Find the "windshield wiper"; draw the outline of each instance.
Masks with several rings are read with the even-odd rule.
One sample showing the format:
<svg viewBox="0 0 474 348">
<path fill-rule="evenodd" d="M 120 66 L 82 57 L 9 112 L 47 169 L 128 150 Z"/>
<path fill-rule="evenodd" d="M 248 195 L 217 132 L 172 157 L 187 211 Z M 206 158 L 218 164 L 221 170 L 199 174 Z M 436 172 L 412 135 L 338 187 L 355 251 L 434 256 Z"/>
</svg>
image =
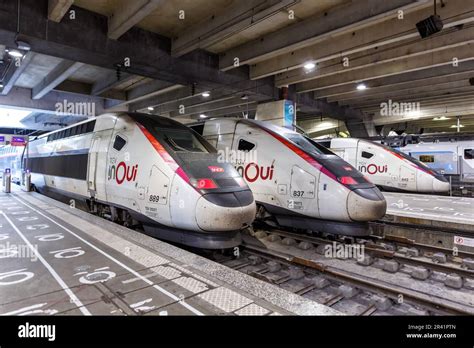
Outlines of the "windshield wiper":
<svg viewBox="0 0 474 348">
<path fill-rule="evenodd" d="M 176 143 L 175 141 L 167 136 L 166 135 L 165 139 L 169 144 L 177 149 L 182 151 L 185 152 L 192 152 L 182 147 L 177 144 Z"/>
</svg>

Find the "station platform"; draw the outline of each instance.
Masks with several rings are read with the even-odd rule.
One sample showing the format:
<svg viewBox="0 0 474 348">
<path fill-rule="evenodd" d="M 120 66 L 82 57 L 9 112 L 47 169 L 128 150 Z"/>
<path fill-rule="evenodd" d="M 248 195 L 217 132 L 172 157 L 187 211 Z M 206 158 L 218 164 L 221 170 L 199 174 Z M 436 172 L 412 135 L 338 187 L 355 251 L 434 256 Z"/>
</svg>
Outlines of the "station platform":
<svg viewBox="0 0 474 348">
<path fill-rule="evenodd" d="M 16 189 L 11 194 L 0 192 L 0 315 L 247 315 L 340 315 L 337 311 L 236 271 L 197 255 L 51 199 L 33 192 L 24 192 Z"/>
<path fill-rule="evenodd" d="M 440 227 L 462 231 L 470 231 L 474 234 L 474 198 L 415 194 L 399 193 L 393 193 L 383 192 L 387 202 L 387 215 L 398 222 L 412 223 Z"/>
</svg>

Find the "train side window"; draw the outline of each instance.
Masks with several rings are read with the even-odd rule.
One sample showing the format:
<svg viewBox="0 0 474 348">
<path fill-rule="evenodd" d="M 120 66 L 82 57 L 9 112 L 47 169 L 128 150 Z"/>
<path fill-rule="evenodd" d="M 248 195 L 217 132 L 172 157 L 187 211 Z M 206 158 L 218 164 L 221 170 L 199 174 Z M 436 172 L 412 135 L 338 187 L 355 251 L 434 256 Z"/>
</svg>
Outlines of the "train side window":
<svg viewBox="0 0 474 348">
<path fill-rule="evenodd" d="M 420 155 L 419 158 L 420 161 L 424 163 L 432 163 L 436 162 L 434 160 L 434 155 Z"/>
<path fill-rule="evenodd" d="M 64 137 L 66 138 L 70 136 L 71 134 L 71 128 L 69 128 L 65 130 L 65 134 Z"/>
<path fill-rule="evenodd" d="M 373 157 L 374 155 L 374 154 L 364 151 L 363 150 L 361 156 L 364 158 L 369 159 Z"/>
<path fill-rule="evenodd" d="M 113 143 L 113 148 L 118 151 L 121 151 L 122 149 L 126 144 L 126 140 L 120 136 L 118 134 L 115 138 L 114 145 Z"/>
<path fill-rule="evenodd" d="M 255 144 L 252 143 L 243 139 L 241 139 L 239 140 L 238 149 L 240 151 L 251 151 L 254 147 L 255 149 Z"/>
<path fill-rule="evenodd" d="M 464 149 L 464 159 L 474 159 L 474 149 Z"/>
</svg>

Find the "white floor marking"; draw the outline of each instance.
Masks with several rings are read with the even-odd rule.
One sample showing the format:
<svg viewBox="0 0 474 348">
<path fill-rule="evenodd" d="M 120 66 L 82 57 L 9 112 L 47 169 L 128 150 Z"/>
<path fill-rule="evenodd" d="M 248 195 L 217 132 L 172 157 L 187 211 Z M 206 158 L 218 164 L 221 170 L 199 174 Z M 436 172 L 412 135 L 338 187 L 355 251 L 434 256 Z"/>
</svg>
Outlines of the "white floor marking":
<svg viewBox="0 0 474 348">
<path fill-rule="evenodd" d="M 167 291 L 141 275 L 134 270 L 129 267 L 116 259 L 112 256 L 107 253 L 89 242 L 75 233 L 51 218 L 24 202 L 24 200 L 17 197 L 12 197 L 16 200 L 28 208 L 34 211 L 38 214 L 44 217 L 86 244 L 115 263 L 139 278 L 146 283 L 153 286 L 157 290 L 176 301 L 181 305 L 189 310 L 195 314 L 200 316 L 205 315 L 197 309 L 182 300 L 182 299 Z"/>
<path fill-rule="evenodd" d="M 37 257 L 43 264 L 49 272 L 55 279 L 67 294 L 71 300 L 78 308 L 84 315 L 91 315 L 91 313 L 86 309 L 82 303 L 70 289 L 67 285 L 62 279 L 56 272 L 42 256 L 31 244 L 21 232 L 17 227 L 4 212 L 0 212 L 5 218 L 13 228 L 24 241 Z"/>
</svg>

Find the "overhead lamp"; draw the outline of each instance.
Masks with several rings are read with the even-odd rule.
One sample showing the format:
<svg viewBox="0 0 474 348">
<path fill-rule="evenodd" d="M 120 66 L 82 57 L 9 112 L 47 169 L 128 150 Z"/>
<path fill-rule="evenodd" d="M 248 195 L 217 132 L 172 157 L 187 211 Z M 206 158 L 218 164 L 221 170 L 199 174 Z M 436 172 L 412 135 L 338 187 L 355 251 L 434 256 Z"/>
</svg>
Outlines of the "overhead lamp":
<svg viewBox="0 0 474 348">
<path fill-rule="evenodd" d="M 358 90 L 363 90 L 367 89 L 367 86 L 363 83 L 361 83 L 357 85 L 356 88 Z"/>
<path fill-rule="evenodd" d="M 465 127 L 465 126 L 461 124 L 458 125 L 454 124 L 456 125 L 451 125 L 450 128 L 459 128 L 457 127 L 461 128 Z"/>
<path fill-rule="evenodd" d="M 151 107 L 146 108 L 150 111 L 153 111 L 154 109 L 154 108 L 150 106 Z"/>
<path fill-rule="evenodd" d="M 200 114 L 200 118 L 206 118 L 208 117 L 204 114 Z"/>
<path fill-rule="evenodd" d="M 8 50 L 8 54 L 13 57 L 15 58 L 19 58 L 23 57 L 23 53 L 19 52 L 21 51 L 15 50 Z"/>
<path fill-rule="evenodd" d="M 206 98 L 210 97 L 210 92 L 204 92 L 203 91 L 202 96 Z"/>
<path fill-rule="evenodd" d="M 443 28 L 443 22 L 441 18 L 437 13 L 436 0 L 434 2 L 434 14 L 427 18 L 422 20 L 416 24 L 417 29 L 421 37 L 421 38 L 425 38 L 434 34 L 441 31 Z"/>
<path fill-rule="evenodd" d="M 313 70 L 316 66 L 317 65 L 313 62 L 308 62 L 304 64 L 304 69 L 308 71 Z"/>
<path fill-rule="evenodd" d="M 3 83 L 0 83 L 0 88 L 3 88 L 4 87 Z"/>
<path fill-rule="evenodd" d="M 25 51 L 30 51 L 31 49 L 31 47 L 29 43 L 25 41 L 19 40 L 17 40 L 16 43 L 18 49 Z"/>
<path fill-rule="evenodd" d="M 432 119 L 435 121 L 440 121 L 447 120 L 451 119 L 449 117 L 442 116 L 440 117 L 436 117 Z"/>
<path fill-rule="evenodd" d="M 241 97 L 241 100 L 248 100 L 249 98 L 249 96 L 245 94 L 244 93 Z"/>
</svg>

